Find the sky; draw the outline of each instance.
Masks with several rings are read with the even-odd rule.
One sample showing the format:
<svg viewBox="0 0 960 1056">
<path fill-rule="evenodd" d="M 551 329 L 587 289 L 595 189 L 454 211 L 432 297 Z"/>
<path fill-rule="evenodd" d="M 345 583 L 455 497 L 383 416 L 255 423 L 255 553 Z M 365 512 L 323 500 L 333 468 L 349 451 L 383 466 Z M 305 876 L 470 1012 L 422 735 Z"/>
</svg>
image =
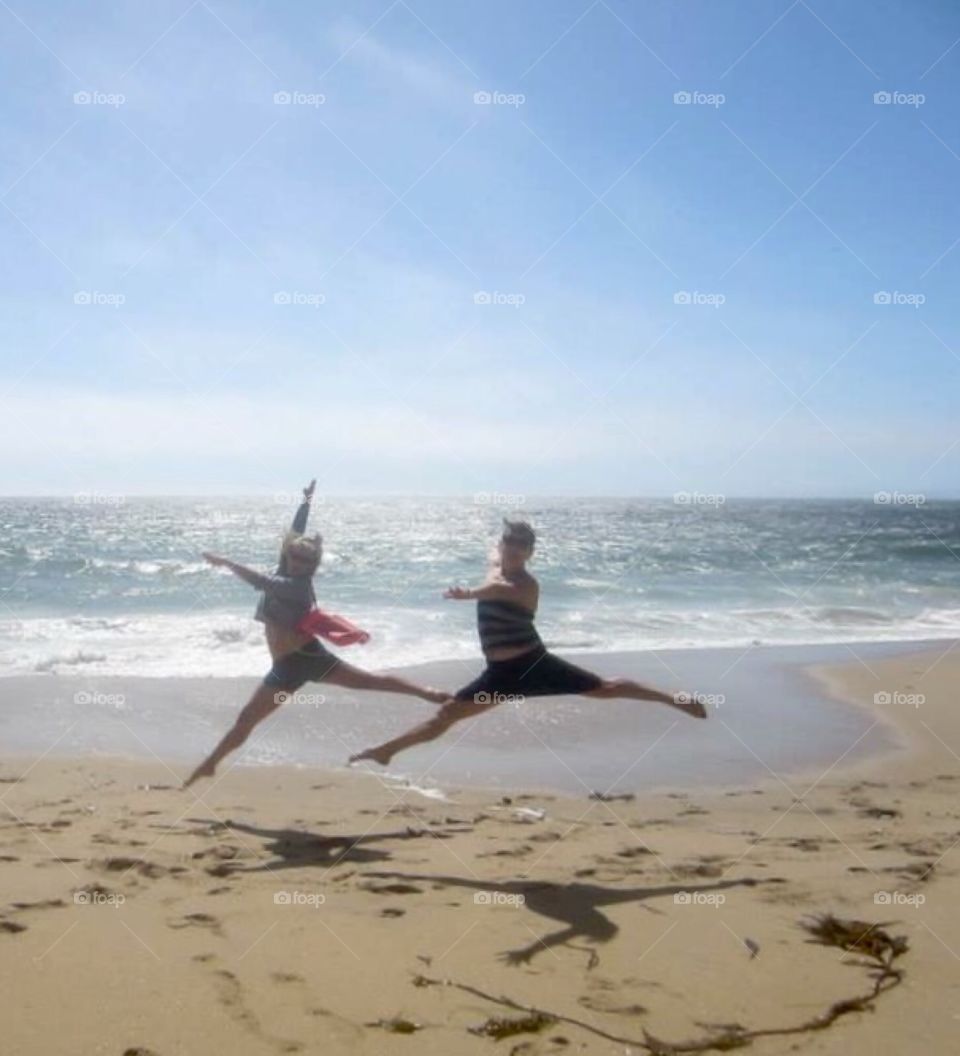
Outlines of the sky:
<svg viewBox="0 0 960 1056">
<path fill-rule="evenodd" d="M 956 121 L 960 11 L 953 3 L 850 0 L 490 0 L 481 5 L 449 0 L 59 2 L 0 1 L 0 205 L 0 494 L 271 494 L 315 475 L 326 494 L 424 494 L 862 496 L 893 490 L 944 497 L 960 496 L 960 343 L 956 292 L 960 259 L 960 127 Z"/>
</svg>

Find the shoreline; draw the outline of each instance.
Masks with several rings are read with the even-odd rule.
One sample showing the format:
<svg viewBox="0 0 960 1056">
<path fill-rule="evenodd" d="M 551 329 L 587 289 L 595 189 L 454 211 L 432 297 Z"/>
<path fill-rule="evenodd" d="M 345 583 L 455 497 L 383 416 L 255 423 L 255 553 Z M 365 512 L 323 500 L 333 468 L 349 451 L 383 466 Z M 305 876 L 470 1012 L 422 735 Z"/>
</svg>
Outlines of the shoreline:
<svg viewBox="0 0 960 1056">
<path fill-rule="evenodd" d="M 944 643 L 946 654 L 958 643 L 956 639 L 946 643 L 935 640 L 923 643 L 924 648 L 915 650 L 913 642 L 870 642 L 870 665 L 858 654 L 843 662 L 824 662 L 825 647 L 780 647 L 760 646 L 742 651 L 731 647 L 682 653 L 687 658 L 730 658 L 734 665 L 766 657 L 791 684 L 799 702 L 807 692 L 817 694 L 816 706 L 826 713 L 857 715 L 869 720 L 864 757 L 859 754 L 864 736 L 842 741 L 844 771 L 882 767 L 906 753 L 919 750 L 919 741 L 894 708 L 884 708 L 865 698 L 854 674 L 872 671 L 875 664 L 911 657 L 935 657 Z M 731 736 L 741 743 L 745 757 L 756 756 L 757 763 L 752 774 L 745 779 L 698 780 L 690 785 L 679 779 L 671 781 L 646 780 L 639 788 L 617 788 L 618 781 L 596 780 L 589 789 L 582 780 L 576 788 L 551 779 L 518 777 L 512 784 L 499 778 L 510 760 L 473 776 L 446 773 L 430 776 L 434 766 L 413 766 L 411 771 L 401 763 L 382 770 L 373 766 L 350 767 L 335 760 L 246 760 L 234 757 L 226 762 L 241 771 L 265 769 L 276 771 L 286 768 L 295 773 L 315 772 L 327 775 L 368 774 L 395 787 L 448 796 L 460 791 L 509 794 L 519 790 L 579 799 L 588 791 L 633 796 L 691 790 L 702 795 L 719 796 L 730 790 L 767 785 L 775 779 L 765 771 L 767 765 L 729 724 L 730 707 L 722 703 L 708 709 L 707 730 L 695 730 L 700 723 L 680 721 L 679 733 L 701 738 L 692 744 L 693 750 L 702 750 L 711 743 L 711 728 L 729 740 Z M 39 688 L 63 689 L 82 697 L 120 697 L 142 694 L 144 687 L 150 687 L 160 704 L 179 694 L 206 702 L 213 686 L 221 691 L 223 713 L 207 732 L 214 737 L 225 729 L 256 680 L 243 678 L 175 679 L 148 676 L 137 680 L 114 676 L 84 679 L 69 676 L 41 675 L 37 676 L 11 676 L 5 681 L 28 697 Z M 88 759 L 121 764 L 158 760 L 175 770 L 200 757 L 196 753 L 171 756 L 154 750 L 147 741 L 136 735 L 130 738 L 131 752 L 119 752 L 107 747 L 70 748 L 57 736 L 44 754 L 50 758 L 76 760 Z M 807 761 L 799 765 L 771 767 L 797 783 L 819 777 L 823 772 L 823 763 L 833 761 L 833 754 L 824 751 L 821 759 Z M 571 703 L 577 698 L 545 698 L 556 705 L 532 700 L 526 704 L 541 707 L 545 723 L 559 721 L 561 733 L 572 720 Z M 430 715 L 432 706 L 402 698 L 384 698 L 380 716 L 389 714 L 395 730 L 410 723 L 393 722 L 395 711 L 405 707 L 409 715 Z M 628 669 L 639 660 L 661 655 L 637 653 L 606 653 L 603 665 L 609 669 Z M 416 680 L 433 681 L 442 665 L 420 664 L 391 670 Z M 355 705 L 340 704 L 355 724 L 357 715 L 369 714 L 368 700 L 376 694 L 362 694 Z M 330 703 L 322 692 L 323 684 L 310 684 L 303 689 L 308 703 L 316 695 L 325 709 Z M 40 751 L 13 747 L 9 749 L 6 756 L 28 761 L 40 755 Z M 498 751 L 498 732 L 485 736 L 482 748 L 489 755 Z M 339 740 L 335 720 L 319 719 L 330 739 Z M 441 756 L 456 737 L 459 727 L 436 743 Z M 828 649 L 837 655 L 854 652 L 847 643 L 833 643 Z M 579 704 L 584 713 L 596 717 L 597 702 L 589 701 Z M 444 670 L 467 668 L 458 660 L 444 664 Z M 590 654 L 570 654 L 574 662 L 589 662 Z M 534 736 L 555 756 L 552 745 L 534 731 Z M 120 724 L 129 731 L 129 717 L 119 716 Z M 487 716 L 480 717 L 479 733 L 484 734 Z M 774 720 L 771 711 L 757 715 L 758 719 Z M 655 717 L 665 721 L 676 716 L 654 712 Z M 256 748 L 257 732 L 245 748 Z M 198 717 L 189 714 L 189 701 L 186 716 L 195 723 Z M 672 666 L 664 661 L 664 678 Z M 557 710 L 564 711 L 559 720 L 554 719 Z M 796 735 L 791 727 L 786 739 Z M 346 692 L 335 688 L 335 694 L 342 695 Z M 347 750 L 345 743 L 342 752 L 345 761 Z M 562 774 L 562 766 L 553 768 Z M 782 699 L 775 702 L 782 709 Z M 675 654 L 664 654 L 674 660 Z M 632 702 L 626 708 L 637 708 Z"/>
</svg>

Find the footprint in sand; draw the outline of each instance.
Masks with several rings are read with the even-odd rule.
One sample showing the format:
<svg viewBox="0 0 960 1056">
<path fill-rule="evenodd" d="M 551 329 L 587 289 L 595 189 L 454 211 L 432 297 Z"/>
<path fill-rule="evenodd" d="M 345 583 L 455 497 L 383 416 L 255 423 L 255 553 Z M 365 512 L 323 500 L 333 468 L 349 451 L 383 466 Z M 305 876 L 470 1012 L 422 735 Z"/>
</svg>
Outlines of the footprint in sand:
<svg viewBox="0 0 960 1056">
<path fill-rule="evenodd" d="M 598 995 L 585 995 L 578 998 L 578 1004 L 591 1011 L 602 1013 L 637 1016 L 644 1015 L 649 1011 L 647 1007 L 637 1003 L 624 1004 L 615 994 L 600 994 Z"/>
<path fill-rule="evenodd" d="M 506 848 L 495 851 L 482 853 L 476 855 L 477 858 L 496 857 L 504 857 L 508 858 L 521 857 L 532 852 L 533 848 L 527 843 L 515 848 Z"/>
<path fill-rule="evenodd" d="M 257 1017 L 247 1005 L 243 988 L 237 976 L 231 971 L 222 968 L 215 970 L 214 974 L 219 993 L 219 1000 L 230 1016 L 262 1041 L 270 1043 L 279 1051 L 285 1053 L 296 1053 L 304 1050 L 304 1045 L 300 1042 L 279 1038 L 266 1032 L 261 1025 Z"/>
<path fill-rule="evenodd" d="M 75 904 L 89 904 L 93 902 L 103 903 L 108 902 L 116 902 L 121 896 L 106 886 L 93 882 L 71 890 L 72 897 Z"/>
<path fill-rule="evenodd" d="M 27 927 L 12 921 L 0 920 L 0 932 L 4 932 L 14 934 L 27 930 Z"/>
<path fill-rule="evenodd" d="M 150 879 L 157 879 L 169 875 L 175 875 L 187 872 L 186 867 L 178 866 L 166 867 L 141 859 L 122 856 L 117 856 L 106 859 L 94 860 L 89 863 L 91 867 L 111 872 L 129 873 L 134 872 L 143 877 Z"/>
<path fill-rule="evenodd" d="M 386 918 L 398 918 L 403 916 L 406 914 L 406 910 L 398 907 L 386 907 L 380 911 L 380 916 Z"/>
<path fill-rule="evenodd" d="M 643 856 L 653 855 L 655 852 L 644 846 L 627 847 L 616 852 L 616 857 L 621 858 L 631 859 Z"/>
<path fill-rule="evenodd" d="M 414 885 L 398 882 L 392 883 L 378 884 L 374 882 L 367 882 L 359 885 L 361 889 L 374 893 L 405 894 L 423 893 L 423 889 Z"/>
<path fill-rule="evenodd" d="M 217 918 L 210 914 L 199 912 L 193 912 L 176 919 L 167 921 L 167 926 L 177 930 L 189 927 L 197 927 L 207 929 L 219 937 L 224 937 L 220 922 Z"/>
</svg>

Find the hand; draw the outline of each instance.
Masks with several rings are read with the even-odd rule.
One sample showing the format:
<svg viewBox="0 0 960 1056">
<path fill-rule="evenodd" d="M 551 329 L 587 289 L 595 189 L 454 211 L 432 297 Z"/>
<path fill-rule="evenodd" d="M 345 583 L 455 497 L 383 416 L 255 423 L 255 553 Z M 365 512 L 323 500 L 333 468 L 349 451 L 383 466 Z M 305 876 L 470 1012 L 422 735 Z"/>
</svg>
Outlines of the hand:
<svg viewBox="0 0 960 1056">
<path fill-rule="evenodd" d="M 310 502 L 314 493 L 316 484 L 316 480 L 314 477 L 310 482 L 303 490 L 303 496 L 305 501 Z"/>
<path fill-rule="evenodd" d="M 209 552 L 203 552 L 202 557 L 210 564 L 215 567 L 222 567 L 228 565 L 228 559 L 219 555 Z"/>
<path fill-rule="evenodd" d="M 470 600 L 471 592 L 468 588 L 458 586 L 454 586 L 447 589 L 444 593 L 443 598 L 455 600 Z"/>
<path fill-rule="evenodd" d="M 524 949 L 505 951 L 497 955 L 497 958 L 508 965 L 517 966 L 530 963 L 535 952 L 529 948 Z"/>
</svg>

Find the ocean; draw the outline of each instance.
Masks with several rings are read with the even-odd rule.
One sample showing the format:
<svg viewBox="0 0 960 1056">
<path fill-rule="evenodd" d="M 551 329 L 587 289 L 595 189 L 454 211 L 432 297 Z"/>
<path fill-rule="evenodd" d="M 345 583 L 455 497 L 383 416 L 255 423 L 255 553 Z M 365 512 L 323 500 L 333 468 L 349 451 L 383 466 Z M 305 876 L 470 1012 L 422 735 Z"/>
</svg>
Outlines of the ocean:
<svg viewBox="0 0 960 1056">
<path fill-rule="evenodd" d="M 441 598 L 448 584 L 479 582 L 502 516 L 525 517 L 536 527 L 539 542 L 531 569 L 541 582 L 540 632 L 551 649 L 581 654 L 744 645 L 928 640 L 960 636 L 960 502 L 783 501 L 555 498 L 486 495 L 463 498 L 322 498 L 312 509 L 311 528 L 323 532 L 326 555 L 315 585 L 321 606 L 350 618 L 372 633 L 371 643 L 346 651 L 358 664 L 373 668 L 477 657 L 473 605 Z M 261 675 L 269 665 L 260 625 L 252 620 L 256 592 L 235 577 L 205 565 L 200 552 L 209 548 L 259 568 L 271 569 L 296 503 L 296 494 L 251 498 L 146 498 L 88 493 L 65 499 L 0 499 L 0 669 L 4 675 L 46 674 L 203 677 Z"/>
</svg>

